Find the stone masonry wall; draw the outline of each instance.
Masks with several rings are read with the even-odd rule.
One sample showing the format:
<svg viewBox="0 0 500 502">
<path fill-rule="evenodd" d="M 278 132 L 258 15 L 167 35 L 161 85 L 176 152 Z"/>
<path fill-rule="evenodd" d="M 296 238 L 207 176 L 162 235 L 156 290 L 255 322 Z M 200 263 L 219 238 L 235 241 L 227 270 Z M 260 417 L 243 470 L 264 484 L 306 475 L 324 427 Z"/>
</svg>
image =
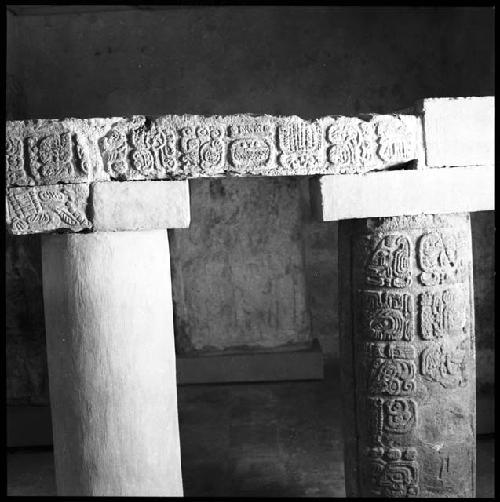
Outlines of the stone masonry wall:
<svg viewBox="0 0 500 502">
<path fill-rule="evenodd" d="M 493 12 L 489 9 L 435 8 L 219 7 L 173 7 L 158 11 L 125 11 L 90 14 L 7 17 L 7 120 L 125 116 L 136 114 L 229 114 L 246 112 L 314 118 L 332 114 L 389 113 L 411 106 L 418 98 L 446 96 L 477 96 L 494 94 Z M 338 356 L 337 224 L 314 222 L 310 212 L 307 179 L 277 178 L 254 180 L 195 180 L 191 229 L 173 230 L 171 235 L 176 313 L 178 351 L 197 349 L 216 350 L 238 346 L 279 346 L 289 341 L 318 338 L 327 357 Z M 6 236 L 7 322 L 7 395 L 9 403 L 39 403 L 47 401 L 39 236 Z M 472 213 L 477 349 L 478 386 L 493 384 L 494 313 L 494 216 L 492 212 Z M 278 295 L 281 308 L 298 298 L 299 302 L 287 314 L 269 302 Z M 244 274 L 248 264 L 259 273 L 248 282 Z M 179 270 L 182 274 L 190 295 L 182 297 Z M 290 315 L 303 312 L 306 301 L 309 309 L 294 322 Z M 202 228 L 212 229 L 208 240 L 198 232 Z M 245 304 L 239 318 L 234 316 L 235 306 Z M 263 210 L 269 203 L 274 210 L 271 218 Z M 278 227 L 276 215 L 289 215 Z M 242 235 L 252 235 L 250 244 L 240 240 Z M 281 261 L 288 255 L 289 270 Z M 245 296 L 245 283 L 251 288 Z"/>
</svg>

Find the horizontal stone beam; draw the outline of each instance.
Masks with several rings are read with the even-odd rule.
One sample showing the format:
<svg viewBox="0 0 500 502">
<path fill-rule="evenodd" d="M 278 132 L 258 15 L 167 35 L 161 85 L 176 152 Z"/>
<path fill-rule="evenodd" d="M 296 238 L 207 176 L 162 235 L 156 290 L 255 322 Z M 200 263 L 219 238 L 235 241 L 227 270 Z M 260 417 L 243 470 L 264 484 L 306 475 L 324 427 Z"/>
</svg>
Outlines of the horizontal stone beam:
<svg viewBox="0 0 500 502">
<path fill-rule="evenodd" d="M 241 115 L 205 117 L 184 115 L 152 118 L 143 116 L 127 118 L 48 120 L 7 122 L 6 166 L 7 186 L 51 185 L 57 183 L 85 183 L 100 181 L 170 180 L 203 177 L 234 176 L 281 176 L 354 173 L 379 170 L 423 157 L 421 118 L 411 115 L 368 115 L 364 117 L 325 117 L 310 122 L 295 116 L 283 117 Z"/>
<path fill-rule="evenodd" d="M 7 227 L 12 234 L 17 235 L 52 232 L 57 230 L 74 232 L 87 231 L 101 232 L 147 230 L 188 227 L 190 222 L 190 205 L 188 181 L 145 181 L 141 182 L 98 182 L 90 184 L 64 184 L 30 187 L 16 187 L 7 190 Z"/>
<path fill-rule="evenodd" d="M 415 170 L 405 170 L 371 173 L 361 176 L 354 175 L 340 176 L 322 176 L 311 180 L 311 199 L 316 217 L 323 221 L 333 221 L 373 217 L 386 217 L 403 215 L 444 214 L 495 209 L 494 190 L 494 166 L 475 166 L 449 169 Z"/>
</svg>

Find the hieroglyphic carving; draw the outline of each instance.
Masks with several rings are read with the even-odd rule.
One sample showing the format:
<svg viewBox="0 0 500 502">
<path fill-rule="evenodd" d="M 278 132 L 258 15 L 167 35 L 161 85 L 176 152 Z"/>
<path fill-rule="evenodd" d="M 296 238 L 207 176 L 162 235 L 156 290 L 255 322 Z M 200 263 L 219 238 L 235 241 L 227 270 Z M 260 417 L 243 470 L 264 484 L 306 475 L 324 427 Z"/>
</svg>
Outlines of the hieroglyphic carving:
<svg viewBox="0 0 500 502">
<path fill-rule="evenodd" d="M 64 184 L 62 185 L 48 185 L 40 187 L 32 187 L 12 188 L 7 190 L 7 221 L 12 233 L 17 235 L 44 232 L 59 229 L 69 229 L 73 231 L 78 231 L 92 226 L 86 216 L 86 208 L 90 187 L 86 184 Z"/>
<path fill-rule="evenodd" d="M 446 347 L 442 344 L 431 344 L 422 351 L 420 358 L 420 367 L 422 376 L 428 380 L 437 382 L 446 388 L 453 388 L 465 385 L 467 381 L 466 368 L 468 351 L 467 350 L 467 342 L 465 340 L 458 345 L 450 347 Z"/>
<path fill-rule="evenodd" d="M 274 130 L 273 125 L 269 122 L 257 121 L 231 125 L 228 127 L 230 141 L 229 148 L 229 162 L 234 171 L 239 172 L 253 172 L 257 173 L 262 172 L 264 168 L 268 167 L 273 156 L 274 150 L 273 138 Z"/>
<path fill-rule="evenodd" d="M 350 295 L 342 320 L 350 329 L 344 342 L 346 356 L 354 355 L 353 384 L 356 398 L 348 413 L 357 415 L 356 427 L 346 444 L 358 446 L 348 458 L 350 462 L 366 462 L 367 470 L 351 473 L 349 490 L 356 496 L 396 497 L 473 494 L 473 481 L 466 478 L 474 468 L 473 451 L 474 446 L 473 397 L 469 391 L 473 378 L 473 319 L 470 280 L 470 221 L 467 215 L 424 215 L 369 219 L 344 225 L 340 238 L 346 242 L 344 266 L 351 267 L 344 278 L 345 294 Z M 454 467 L 457 471 L 442 485 L 435 485 L 439 474 L 439 454 L 457 439 L 464 442 L 464 452 Z M 406 280 L 394 283 L 393 261 L 396 248 L 402 253 L 404 265 L 398 269 L 407 271 Z M 414 464 L 392 472 L 387 452 L 398 452 L 388 454 Z M 402 459 L 405 447 L 418 451 L 419 471 L 416 459 Z M 429 234 L 437 235 L 438 254 L 424 241 Z M 420 280 L 422 271 L 437 280 Z M 370 453 L 368 459 L 364 454 L 366 447 Z"/>
<path fill-rule="evenodd" d="M 411 431 L 415 425 L 416 419 L 416 413 L 417 407 L 416 402 L 412 399 L 406 398 L 386 399 L 383 404 L 383 430 L 386 432 L 398 434 L 405 434 Z"/>
<path fill-rule="evenodd" d="M 177 165 L 175 142 L 177 133 L 172 129 L 154 124 L 138 124 L 129 131 L 122 127 L 114 127 L 100 140 L 101 152 L 105 165 L 105 169 L 112 179 L 167 179 L 170 173 L 174 172 Z"/>
<path fill-rule="evenodd" d="M 410 434 L 415 428 L 417 421 L 417 404 L 415 400 L 407 397 L 388 398 L 374 397 L 368 397 L 368 423 L 371 430 L 372 438 L 373 443 L 380 445 L 396 442 L 392 439 L 397 436 L 397 442 L 401 443 L 401 436 Z"/>
<path fill-rule="evenodd" d="M 131 142 L 132 146 L 131 155 L 131 167 L 136 171 L 147 177 L 154 175 L 158 176 L 172 171 L 176 168 L 175 147 L 176 134 L 172 129 L 166 128 L 160 128 L 153 124 L 148 130 L 145 126 L 132 130 L 131 135 Z"/>
<path fill-rule="evenodd" d="M 317 123 L 312 123 L 296 118 L 283 123 L 278 126 L 278 144 L 281 152 L 278 158 L 278 162 L 283 168 L 292 170 L 299 174 L 305 171 L 314 171 L 320 167 L 320 150 L 322 142 L 321 129 Z"/>
<path fill-rule="evenodd" d="M 12 185 L 23 185 L 28 184 L 28 177 L 24 167 L 24 154 L 23 143 L 19 138 L 11 137 L 6 137 L 6 160 L 7 186 Z"/>
<path fill-rule="evenodd" d="M 420 158 L 421 144 L 416 148 L 414 139 L 420 135 L 420 118 L 411 115 L 350 117 L 327 116 L 310 121 L 294 116 L 287 117 L 259 116 L 239 114 L 226 116 L 168 115 L 150 117 L 142 116 L 83 119 L 12 121 L 7 123 L 7 186 L 21 186 L 117 180 L 180 179 L 217 176 L 286 176 L 328 174 L 361 173 L 375 169 L 381 170 L 409 160 Z"/>
<path fill-rule="evenodd" d="M 413 497 L 418 495 L 419 469 L 417 459 L 417 450 L 414 448 L 396 448 L 370 447 L 365 451 L 364 467 L 363 471 L 367 482 L 363 495 L 365 496 L 388 497 L 394 498 Z"/>
<path fill-rule="evenodd" d="M 415 363 L 413 360 L 415 356 L 415 350 L 413 346 L 402 343 L 393 342 L 388 344 L 367 344 L 366 349 L 367 358 L 365 362 L 367 366 L 367 382 L 368 392 L 372 394 L 385 394 L 394 396 L 405 395 L 409 394 L 415 391 L 416 385 L 415 379 L 416 371 Z"/>
<path fill-rule="evenodd" d="M 333 167 L 333 174 L 355 173 L 364 171 L 364 166 L 373 164 L 376 155 L 377 139 L 373 125 L 358 118 L 344 117 L 338 117 L 332 124 L 327 127 L 327 140 L 331 146 L 328 147 L 327 154 L 328 161 Z"/>
<path fill-rule="evenodd" d="M 366 120 L 355 117 L 340 117 L 334 118 L 332 123 L 326 126 L 327 150 L 327 160 L 331 164 L 332 174 L 356 173 L 365 172 L 371 169 L 379 169 L 381 166 L 407 162 L 417 158 L 415 134 L 414 129 L 408 125 L 409 117 L 393 116 L 368 116 Z"/>
<path fill-rule="evenodd" d="M 464 295 L 462 290 L 458 288 L 452 288 L 441 291 L 426 291 L 419 296 L 420 322 L 420 335 L 425 340 L 431 340 L 441 338 L 447 333 L 451 333 L 457 330 L 463 330 L 466 323 L 465 306 Z"/>
<path fill-rule="evenodd" d="M 198 126 L 188 125 L 182 128 L 180 132 L 180 162 L 183 169 L 186 174 L 196 175 L 209 174 L 223 174 L 225 161 L 224 126 L 221 124 L 212 124 L 207 123 Z"/>
<path fill-rule="evenodd" d="M 406 162 L 415 158 L 416 154 L 415 135 L 414 131 L 407 127 L 406 123 L 398 117 L 384 116 L 380 116 L 373 119 L 376 126 L 376 130 L 378 138 L 378 145 L 377 154 L 382 161 L 387 163 L 396 162 Z"/>
<path fill-rule="evenodd" d="M 61 182 L 75 182 L 87 180 L 88 168 L 88 162 L 81 146 L 78 142 L 76 135 L 65 133 L 57 134 L 56 133 L 40 137 L 27 137 L 25 140 L 25 146 L 27 153 L 29 172 L 37 184 L 51 184 Z"/>
<path fill-rule="evenodd" d="M 381 341 L 391 341 L 398 340 L 411 341 L 413 338 L 413 301 L 412 296 L 406 293 L 378 291 L 362 291 L 364 327 L 365 332 L 370 339 Z"/>
<path fill-rule="evenodd" d="M 371 285 L 378 286 L 384 286 L 402 288 L 410 285 L 411 281 L 411 272 L 410 253 L 411 249 L 409 237 L 401 234 L 389 234 L 381 237 L 369 254 L 366 266 L 366 282 Z"/>
<path fill-rule="evenodd" d="M 419 266 L 423 271 L 420 275 L 420 281 L 423 285 L 430 286 L 463 281 L 465 274 L 465 266 L 461 243 L 463 236 L 449 232 L 440 232 L 434 231 L 426 233 L 420 238 L 418 246 L 418 258 Z"/>
<path fill-rule="evenodd" d="M 112 178 L 124 176 L 128 171 L 127 150 L 128 152 L 127 140 L 125 132 L 119 129 L 115 128 L 109 131 L 101 141 L 101 150 L 105 165 L 105 169 Z"/>
</svg>

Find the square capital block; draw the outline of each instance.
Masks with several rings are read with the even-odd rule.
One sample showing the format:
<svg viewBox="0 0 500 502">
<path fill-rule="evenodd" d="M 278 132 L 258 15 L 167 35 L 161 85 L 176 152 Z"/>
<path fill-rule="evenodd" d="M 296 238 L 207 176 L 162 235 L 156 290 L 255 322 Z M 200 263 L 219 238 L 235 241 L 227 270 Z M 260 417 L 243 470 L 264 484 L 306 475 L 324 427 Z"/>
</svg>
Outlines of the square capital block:
<svg viewBox="0 0 500 502">
<path fill-rule="evenodd" d="M 320 221 L 334 221 L 373 217 L 386 217 L 402 215 L 437 214 L 491 210 L 495 209 L 494 176 L 494 166 L 474 166 L 442 169 L 428 169 L 389 171 L 361 175 L 323 176 L 312 179 L 310 187 L 313 212 Z"/>
<path fill-rule="evenodd" d="M 423 115 L 423 127 L 426 163 L 426 167 L 489 165 L 494 163 L 494 135 L 495 125 L 494 116 L 495 98 L 491 96 L 481 97 L 437 98 L 424 99 L 417 103 L 415 111 Z"/>
<path fill-rule="evenodd" d="M 92 197 L 93 231 L 98 232 L 165 229 L 170 228 L 188 228 L 190 221 L 190 202 L 188 181 L 133 181 L 129 182 L 100 182 L 92 184 Z"/>
</svg>

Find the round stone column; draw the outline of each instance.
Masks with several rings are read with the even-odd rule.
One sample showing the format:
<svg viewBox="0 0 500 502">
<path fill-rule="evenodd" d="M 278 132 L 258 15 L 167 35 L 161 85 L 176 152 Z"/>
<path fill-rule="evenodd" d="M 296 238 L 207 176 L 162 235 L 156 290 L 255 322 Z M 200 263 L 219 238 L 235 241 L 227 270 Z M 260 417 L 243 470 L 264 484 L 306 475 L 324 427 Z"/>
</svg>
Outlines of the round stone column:
<svg viewBox="0 0 500 502">
<path fill-rule="evenodd" d="M 475 353 L 471 234 L 469 214 L 386 217 L 343 221 L 339 224 L 341 307 L 341 345 L 343 372 L 345 424 L 346 488 L 347 496 L 398 497 L 475 497 Z"/>
<path fill-rule="evenodd" d="M 169 245 L 166 230 L 153 231 L 89 233 L 85 234 L 50 234 L 42 236 L 43 286 L 57 491 L 58 495 L 97 496 L 183 496 L 177 405 L 176 374 L 171 291 Z"/>
</svg>

